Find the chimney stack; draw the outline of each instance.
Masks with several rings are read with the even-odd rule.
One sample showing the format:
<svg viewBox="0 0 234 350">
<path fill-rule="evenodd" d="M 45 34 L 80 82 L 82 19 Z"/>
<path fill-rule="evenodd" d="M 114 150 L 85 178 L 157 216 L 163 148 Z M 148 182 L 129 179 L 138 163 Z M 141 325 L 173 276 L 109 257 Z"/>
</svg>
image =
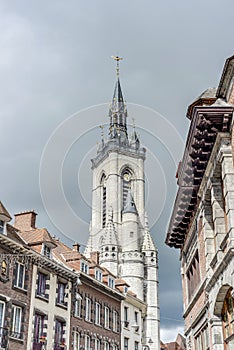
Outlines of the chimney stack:
<svg viewBox="0 0 234 350">
<path fill-rule="evenodd" d="M 98 251 L 94 251 L 96 252 L 91 252 L 90 255 L 90 260 L 94 262 L 95 264 L 99 264 L 99 255 L 100 255 Z"/>
<path fill-rule="evenodd" d="M 80 244 L 76 242 L 73 244 L 73 251 L 78 252 L 80 251 Z"/>
<path fill-rule="evenodd" d="M 36 228 L 35 223 L 36 225 L 36 219 L 37 213 L 33 210 L 24 212 L 16 214 L 15 213 L 15 217 L 14 226 L 18 229 L 22 231 L 28 231 Z"/>
</svg>

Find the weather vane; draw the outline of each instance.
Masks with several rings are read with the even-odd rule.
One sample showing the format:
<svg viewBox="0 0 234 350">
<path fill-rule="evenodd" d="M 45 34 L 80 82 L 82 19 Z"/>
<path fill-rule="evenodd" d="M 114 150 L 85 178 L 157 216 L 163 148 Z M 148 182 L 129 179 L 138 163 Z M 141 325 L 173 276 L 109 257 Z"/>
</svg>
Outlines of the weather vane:
<svg viewBox="0 0 234 350">
<path fill-rule="evenodd" d="M 119 75 L 119 61 L 124 59 L 118 56 L 112 56 L 110 57 L 116 61 L 116 72 L 117 78 Z"/>
</svg>

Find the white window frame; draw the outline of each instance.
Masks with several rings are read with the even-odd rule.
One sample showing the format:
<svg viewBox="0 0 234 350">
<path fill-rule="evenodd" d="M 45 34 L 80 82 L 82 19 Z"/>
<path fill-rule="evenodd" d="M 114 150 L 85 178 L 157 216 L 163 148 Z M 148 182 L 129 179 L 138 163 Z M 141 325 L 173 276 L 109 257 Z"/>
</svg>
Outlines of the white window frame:
<svg viewBox="0 0 234 350">
<path fill-rule="evenodd" d="M 16 279 L 15 284 L 14 286 L 18 288 L 25 289 L 24 287 L 25 283 L 25 265 L 19 262 L 15 263 L 17 264 Z M 23 269 L 22 286 L 19 285 L 20 273 L 20 267 L 24 268 Z"/>
<path fill-rule="evenodd" d="M 4 234 L 4 233 L 5 229 L 4 231 L 5 226 L 5 222 L 2 220 L 0 220 L 0 234 Z"/>
<path fill-rule="evenodd" d="M 49 245 L 43 244 L 43 256 L 48 257 L 46 258 L 51 259 L 52 252 L 51 247 L 47 246 Z"/>
<path fill-rule="evenodd" d="M 104 350 L 110 350 L 110 345 L 106 340 L 104 343 Z"/>
<path fill-rule="evenodd" d="M 80 299 L 75 299 L 74 312 L 74 316 L 77 317 L 81 317 L 81 299 L 79 298 Z"/>
<path fill-rule="evenodd" d="M 101 283 L 103 280 L 103 275 L 101 270 L 96 268 L 95 271 L 95 276 L 96 280 L 100 281 Z"/>
<path fill-rule="evenodd" d="M 101 350 L 101 343 L 100 339 L 96 338 L 95 341 L 95 350 Z"/>
<path fill-rule="evenodd" d="M 81 260 L 80 265 L 80 271 L 85 273 L 88 274 L 89 274 L 89 266 L 87 262 L 83 260 Z"/>
<path fill-rule="evenodd" d="M 108 285 L 109 287 L 114 289 L 115 287 L 115 281 L 113 277 L 112 276 L 108 276 Z"/>
<path fill-rule="evenodd" d="M 73 335 L 73 349 L 76 350 L 80 350 L 80 333 L 78 332 L 74 332 Z"/>
<path fill-rule="evenodd" d="M 2 319 L 0 319 L 0 327 L 3 327 L 4 323 L 5 313 L 5 309 L 6 305 L 4 301 L 0 300 L 0 304 L 4 305 L 3 306 L 2 311 L 3 309 L 2 314 Z"/>
<path fill-rule="evenodd" d="M 12 320 L 11 335 L 12 337 L 20 339 L 21 338 L 21 334 L 22 316 L 22 307 L 15 305 L 13 305 L 12 308 L 12 313 L 13 315 Z M 19 310 L 19 321 L 17 326 L 16 323 L 17 310 Z M 16 333 L 19 335 L 15 336 L 16 334 L 14 333 Z"/>
<path fill-rule="evenodd" d="M 106 306 L 104 308 L 104 327 L 107 329 L 111 328 L 110 327 L 110 308 Z"/>
<path fill-rule="evenodd" d="M 86 335 L 85 336 L 85 350 L 91 350 L 91 346 L 90 348 L 91 344 L 91 340 L 90 336 Z"/>
<path fill-rule="evenodd" d="M 85 302 L 86 306 L 85 315 L 85 320 L 90 322 L 91 320 L 91 299 L 87 297 L 86 298 L 86 304 Z"/>
<path fill-rule="evenodd" d="M 116 310 L 113 310 L 113 331 L 116 332 L 118 331 L 118 314 Z"/>
<path fill-rule="evenodd" d="M 95 302 L 95 323 L 96 325 L 100 325 L 101 323 L 101 304 L 97 302 Z"/>
</svg>

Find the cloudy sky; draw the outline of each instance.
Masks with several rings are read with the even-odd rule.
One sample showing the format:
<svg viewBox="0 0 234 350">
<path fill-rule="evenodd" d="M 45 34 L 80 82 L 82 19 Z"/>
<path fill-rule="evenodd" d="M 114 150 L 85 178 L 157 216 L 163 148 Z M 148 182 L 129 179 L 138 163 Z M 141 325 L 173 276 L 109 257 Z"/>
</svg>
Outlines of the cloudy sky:
<svg viewBox="0 0 234 350">
<path fill-rule="evenodd" d="M 88 224 L 90 220 L 91 188 L 92 184 L 90 160 L 95 154 L 96 145 L 100 138 L 100 125 L 107 123 L 108 104 L 112 96 L 115 78 L 114 62 L 109 58 L 116 53 L 125 58 L 121 63 L 121 80 L 124 96 L 128 104 L 130 125 L 135 117 L 138 132 L 147 150 L 146 174 L 147 182 L 147 209 L 152 232 L 159 250 L 160 268 L 160 290 L 162 341 L 174 340 L 177 332 L 183 332 L 182 307 L 179 260 L 179 252 L 166 247 L 164 243 L 169 219 L 176 191 L 175 171 L 181 155 L 189 124 L 185 116 L 187 105 L 207 88 L 217 86 L 226 57 L 234 55 L 233 38 L 233 18 L 234 4 L 232 0 L 222 0 L 222 6 L 218 0 L 195 1 L 179 0 L 112 1 L 108 0 L 84 1 L 41 0 L 37 1 L 0 1 L 0 73 L 1 179 L 0 198 L 12 214 L 21 211 L 34 208 L 38 213 L 38 226 L 48 227 L 50 232 L 71 243 L 74 239 L 85 245 L 88 234 Z"/>
</svg>

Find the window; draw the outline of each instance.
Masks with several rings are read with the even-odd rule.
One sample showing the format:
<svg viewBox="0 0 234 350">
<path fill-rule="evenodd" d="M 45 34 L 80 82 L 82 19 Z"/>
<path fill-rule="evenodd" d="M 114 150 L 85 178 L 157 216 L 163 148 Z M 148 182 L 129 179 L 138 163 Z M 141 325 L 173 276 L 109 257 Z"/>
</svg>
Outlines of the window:
<svg viewBox="0 0 234 350">
<path fill-rule="evenodd" d="M 208 326 L 206 325 L 195 337 L 195 346 L 196 350 L 207 350 L 209 347 L 209 341 L 208 330 Z"/>
<path fill-rule="evenodd" d="M 114 288 L 115 286 L 115 281 L 113 277 L 109 276 L 108 277 L 108 285 L 110 288 Z"/>
<path fill-rule="evenodd" d="M 127 169 L 123 172 L 122 177 L 122 202 L 123 208 L 124 208 L 128 192 L 130 190 L 131 186 L 131 172 Z"/>
<path fill-rule="evenodd" d="M 118 331 L 118 314 L 114 309 L 113 314 L 113 331 L 116 332 Z"/>
<path fill-rule="evenodd" d="M 87 274 L 89 273 L 89 265 L 87 264 L 88 263 L 82 260 L 81 263 L 81 268 L 80 266 L 81 271 Z"/>
<path fill-rule="evenodd" d="M 128 328 L 129 324 L 128 313 L 128 307 L 124 306 L 124 327 Z"/>
<path fill-rule="evenodd" d="M 73 335 L 73 349 L 76 350 L 80 350 L 80 333 L 76 332 L 74 332 Z"/>
<path fill-rule="evenodd" d="M 81 316 L 81 299 L 77 299 L 75 300 L 74 311 L 74 316 L 79 317 Z"/>
<path fill-rule="evenodd" d="M 48 246 L 44 244 L 43 247 L 43 255 L 48 258 L 50 259 L 51 257 L 51 248 Z"/>
<path fill-rule="evenodd" d="M 188 294 L 188 299 L 190 300 L 200 283 L 200 277 L 199 260 L 198 251 L 197 251 L 190 265 L 186 274 L 187 278 Z"/>
<path fill-rule="evenodd" d="M 135 324 L 136 328 L 135 326 L 135 331 L 138 332 L 139 328 L 139 319 L 138 321 L 139 314 L 136 310 L 134 313 Z"/>
<path fill-rule="evenodd" d="M 46 293 L 46 275 L 40 272 L 38 274 L 38 280 L 37 291 L 37 295 L 45 297 Z"/>
<path fill-rule="evenodd" d="M 25 266 L 21 263 L 16 263 L 16 270 L 15 281 L 14 286 L 20 288 L 24 289 L 25 272 Z"/>
<path fill-rule="evenodd" d="M 100 350 L 101 348 L 101 344 L 100 340 L 96 338 L 95 341 L 95 350 Z"/>
<path fill-rule="evenodd" d="M 55 323 L 55 328 L 54 345 L 54 350 L 61 350 L 61 348 L 60 346 L 65 343 L 65 341 L 63 337 L 64 333 L 65 323 L 59 320 L 56 320 Z"/>
<path fill-rule="evenodd" d="M 102 227 L 105 227 L 106 223 L 106 177 L 103 173 L 101 180 L 101 192 L 102 208 L 101 206 L 102 210 Z"/>
<path fill-rule="evenodd" d="M 85 320 L 87 321 L 91 321 L 91 301 L 87 296 L 86 298 L 86 303 L 85 316 Z"/>
<path fill-rule="evenodd" d="M 128 346 L 129 340 L 128 338 L 124 337 L 124 350 L 128 350 Z"/>
<path fill-rule="evenodd" d="M 110 344 L 107 342 L 105 342 L 104 345 L 104 350 L 110 350 Z"/>
<path fill-rule="evenodd" d="M 64 283 L 60 282 L 59 281 L 58 286 L 57 302 L 59 304 L 65 304 L 65 291 L 66 285 Z"/>
<path fill-rule="evenodd" d="M 231 293 L 231 289 L 227 292 L 223 305 L 222 311 L 222 315 L 223 333 L 225 342 L 230 346 L 230 349 L 234 344 L 234 304 L 233 299 Z"/>
<path fill-rule="evenodd" d="M 110 312 L 109 308 L 105 306 L 104 321 L 104 327 L 109 329 L 110 324 L 109 321 Z"/>
<path fill-rule="evenodd" d="M 95 323 L 98 325 L 100 325 L 100 320 L 101 310 L 101 306 L 100 304 L 96 302 L 95 305 Z"/>
<path fill-rule="evenodd" d="M 86 335 L 85 336 L 85 350 L 91 350 L 90 346 L 91 342 L 90 336 Z"/>
<path fill-rule="evenodd" d="M 0 220 L 0 234 L 4 233 L 4 221 Z"/>
<path fill-rule="evenodd" d="M 11 335 L 12 337 L 20 339 L 21 337 L 21 326 L 22 312 L 22 308 L 18 306 L 14 305 L 12 307 L 12 318 L 11 331 Z"/>
<path fill-rule="evenodd" d="M 34 325 L 34 333 L 33 346 L 33 350 L 37 350 L 38 348 L 38 344 L 42 344 L 47 339 L 43 336 L 44 320 L 44 315 L 38 314 L 36 312 L 35 316 Z"/>
<path fill-rule="evenodd" d="M 0 347 L 1 347 L 5 348 L 4 347 L 6 340 L 6 335 L 8 335 L 4 333 L 4 329 L 3 328 L 4 324 L 5 312 L 5 303 L 2 301 L 0 301 Z"/>
<path fill-rule="evenodd" d="M 139 350 L 139 342 L 135 341 L 134 346 L 134 350 Z"/>
<path fill-rule="evenodd" d="M 102 282 L 103 274 L 102 276 L 102 271 L 99 269 L 95 269 L 95 277 L 98 281 Z"/>
</svg>

